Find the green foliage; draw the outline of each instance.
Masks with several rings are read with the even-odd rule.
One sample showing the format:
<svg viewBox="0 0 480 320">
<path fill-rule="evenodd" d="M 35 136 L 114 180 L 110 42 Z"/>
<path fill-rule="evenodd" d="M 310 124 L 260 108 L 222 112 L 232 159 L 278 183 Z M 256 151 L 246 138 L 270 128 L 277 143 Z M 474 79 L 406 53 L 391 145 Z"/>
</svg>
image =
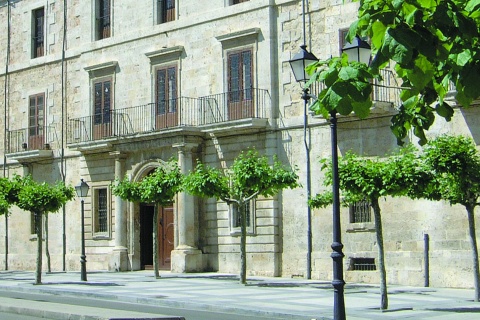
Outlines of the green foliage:
<svg viewBox="0 0 480 320">
<path fill-rule="evenodd" d="M 348 205 L 363 199 L 368 199 L 371 203 L 375 199 L 386 196 L 408 196 L 413 198 L 417 198 L 427 192 L 433 197 L 439 197 L 435 187 L 436 183 L 434 173 L 426 168 L 421 158 L 417 155 L 416 150 L 411 144 L 395 153 L 384 159 L 374 158 L 365 158 L 349 152 L 344 157 L 340 158 L 338 163 L 339 187 L 342 190 L 343 204 Z M 324 193 L 314 197 L 310 203 L 311 207 L 322 208 L 331 203 L 332 199 L 330 193 Z M 326 159 L 322 159 L 322 171 L 325 171 L 325 178 L 324 183 L 327 187 L 332 184 L 332 176 L 331 161 Z"/>
<path fill-rule="evenodd" d="M 18 188 L 19 188 L 18 197 L 16 204 L 18 207 L 24 210 L 44 214 L 58 211 L 65 203 L 73 198 L 75 194 L 74 188 L 70 186 L 65 186 L 63 182 L 57 182 L 54 186 L 50 185 L 45 182 L 40 183 L 33 180 L 31 176 L 27 176 L 23 178 L 17 178 Z"/>
<path fill-rule="evenodd" d="M 121 181 L 116 181 L 112 188 L 112 193 L 121 198 L 133 202 L 154 203 L 161 206 L 165 206 L 173 202 L 175 195 L 182 190 L 183 176 L 176 162 L 172 160 L 166 165 L 156 168 L 154 172 L 146 176 L 139 182 L 130 182 L 127 176 Z"/>
<path fill-rule="evenodd" d="M 411 89 L 404 89 L 401 96 L 403 101 L 399 114 L 392 118 L 392 129 L 400 143 L 412 127 L 421 144 L 427 141 L 424 132 L 433 124 L 435 112 L 449 121 L 453 114 L 453 108 L 444 102 L 451 81 L 456 87 L 458 100 L 462 106 L 467 107 L 480 95 L 476 85 L 480 80 L 480 48 L 479 44 L 480 24 L 479 1 L 454 0 L 440 1 L 424 0 L 398 1 L 374 0 L 360 0 L 360 7 L 357 21 L 351 25 L 348 36 L 351 40 L 356 34 L 372 39 L 372 51 L 374 58 L 371 66 L 375 71 L 383 67 L 391 60 L 396 63 L 395 70 L 403 82 L 402 87 Z"/>
<path fill-rule="evenodd" d="M 365 64 L 357 62 L 348 61 L 348 56 L 344 53 L 341 57 L 331 58 L 324 61 L 319 61 L 308 66 L 306 71 L 312 76 L 307 85 L 307 87 L 316 82 L 324 82 L 325 88 L 319 93 L 318 98 L 310 108 L 314 112 L 328 118 L 331 112 L 337 112 L 342 115 L 348 115 L 353 112 L 360 118 L 365 118 L 369 115 L 372 102 L 370 96 L 372 89 L 371 79 L 376 77 L 368 68 Z"/>
<path fill-rule="evenodd" d="M 229 197 L 229 179 L 221 170 L 207 166 L 206 166 L 199 161 L 195 169 L 195 170 L 186 176 L 184 182 L 185 189 L 192 195 L 203 197 L 221 199 L 225 199 Z"/>
<path fill-rule="evenodd" d="M 217 198 L 229 202 L 233 201 L 242 202 L 258 195 L 271 196 L 286 188 L 294 188 L 298 186 L 296 173 L 286 168 L 275 157 L 273 166 L 270 165 L 266 156 L 260 156 L 257 150 L 250 150 L 246 153 L 242 152 L 235 160 L 230 170 L 225 172 L 218 169 L 212 168 L 200 163 L 197 165 L 196 170 L 188 175 L 185 180 L 185 186 L 187 191 L 192 194 L 197 196 Z"/>
<path fill-rule="evenodd" d="M 477 151 L 474 141 L 470 138 L 459 136 L 444 135 L 428 142 L 424 149 L 424 153 L 423 157 L 426 164 L 435 174 L 437 183 L 436 196 L 447 201 L 451 204 L 461 204 L 465 206 L 475 206 L 480 195 L 480 157 Z M 425 198 L 436 200 L 430 194 L 426 194 Z"/>
<path fill-rule="evenodd" d="M 7 214 L 10 207 L 18 201 L 18 194 L 20 189 L 19 176 L 14 176 L 13 180 L 5 177 L 0 178 L 0 215 Z"/>
</svg>

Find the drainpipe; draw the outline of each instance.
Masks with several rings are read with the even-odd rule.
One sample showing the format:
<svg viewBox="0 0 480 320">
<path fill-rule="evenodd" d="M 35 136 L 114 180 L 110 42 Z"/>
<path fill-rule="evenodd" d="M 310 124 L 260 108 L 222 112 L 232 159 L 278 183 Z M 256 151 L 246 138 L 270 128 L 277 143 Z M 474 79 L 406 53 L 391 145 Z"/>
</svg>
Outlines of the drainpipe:
<svg viewBox="0 0 480 320">
<path fill-rule="evenodd" d="M 6 156 L 7 144 L 7 136 L 8 132 L 7 127 L 7 115 L 8 107 L 7 109 L 8 99 L 8 84 L 9 72 L 10 50 L 11 22 L 10 24 L 11 17 L 11 13 L 10 0 L 7 0 L 7 46 L 6 55 L 5 70 L 4 93 L 4 142 L 3 173 L 3 177 L 6 177 L 6 164 L 7 160 Z M 5 270 L 8 270 L 8 213 L 5 213 Z"/>
<path fill-rule="evenodd" d="M 65 84 L 66 80 L 65 65 L 66 37 L 67 31 L 67 0 L 63 0 L 63 33 L 62 48 L 61 71 L 61 91 L 62 89 L 61 98 L 61 164 L 61 174 L 63 183 L 65 184 L 66 178 L 66 171 L 64 142 L 65 128 L 65 111 L 66 105 L 65 101 L 66 91 Z M 66 269 L 66 210 L 65 203 L 62 207 L 62 245 L 63 249 L 62 254 L 62 269 L 65 273 Z"/>
</svg>

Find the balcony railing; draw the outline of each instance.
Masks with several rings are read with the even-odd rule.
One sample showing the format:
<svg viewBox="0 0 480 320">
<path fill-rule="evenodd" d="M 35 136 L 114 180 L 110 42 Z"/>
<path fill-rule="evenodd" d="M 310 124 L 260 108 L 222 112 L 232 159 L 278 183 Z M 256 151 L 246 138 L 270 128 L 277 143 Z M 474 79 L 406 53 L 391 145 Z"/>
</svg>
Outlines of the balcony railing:
<svg viewBox="0 0 480 320">
<path fill-rule="evenodd" d="M 271 99 L 268 90 L 250 88 L 245 90 L 226 92 L 226 93 L 211 95 L 199 98 L 200 104 L 199 125 L 205 125 L 249 118 L 267 118 L 267 110 L 270 106 Z"/>
<path fill-rule="evenodd" d="M 70 119 L 68 125 L 67 143 L 77 143 L 101 140 L 114 137 L 165 130 L 169 128 L 190 126 L 195 127 L 230 121 L 252 118 L 266 118 L 267 110 L 270 106 L 270 97 L 267 90 L 250 88 L 245 90 L 235 91 L 198 98 L 182 97 L 144 105 L 113 110 L 95 115 Z"/>
<path fill-rule="evenodd" d="M 15 130 L 8 131 L 8 138 L 7 153 L 14 153 L 32 150 L 43 150 L 52 148 L 51 147 L 49 142 L 58 141 L 55 129 L 51 126 L 33 126 L 31 127 Z"/>
<path fill-rule="evenodd" d="M 373 88 L 371 98 L 373 102 L 383 102 L 392 103 L 394 107 L 398 107 L 401 103 L 400 97 L 401 87 L 397 82 L 396 78 L 393 71 L 387 69 L 383 69 L 379 71 L 382 78 L 381 80 L 375 79 L 373 81 Z M 318 95 L 324 88 L 324 84 L 318 82 L 313 84 L 310 88 L 310 92 L 315 95 Z"/>
</svg>

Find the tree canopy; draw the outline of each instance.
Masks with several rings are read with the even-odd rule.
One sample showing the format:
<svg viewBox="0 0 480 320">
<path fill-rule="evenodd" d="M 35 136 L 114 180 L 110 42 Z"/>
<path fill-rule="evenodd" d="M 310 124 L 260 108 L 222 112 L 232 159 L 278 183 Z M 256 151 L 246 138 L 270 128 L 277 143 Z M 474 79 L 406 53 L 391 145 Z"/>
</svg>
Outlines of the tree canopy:
<svg viewBox="0 0 480 320">
<path fill-rule="evenodd" d="M 477 85 L 480 81 L 480 47 L 479 43 L 480 25 L 480 0 L 444 0 L 440 1 L 428 0 L 397 0 L 393 1 L 381 0 L 360 0 L 358 20 L 351 25 L 347 38 L 348 42 L 357 35 L 371 39 L 373 59 L 371 67 L 374 71 L 385 66 L 391 61 L 395 61 L 395 70 L 399 78 L 403 80 L 401 97 L 402 101 L 398 114 L 392 118 L 392 129 L 400 143 L 412 127 L 421 144 L 427 141 L 424 131 L 429 129 L 435 118 L 435 113 L 449 121 L 455 111 L 445 100 L 452 84 L 456 87 L 456 100 L 464 107 L 469 107 L 473 100 L 480 96 Z"/>
</svg>

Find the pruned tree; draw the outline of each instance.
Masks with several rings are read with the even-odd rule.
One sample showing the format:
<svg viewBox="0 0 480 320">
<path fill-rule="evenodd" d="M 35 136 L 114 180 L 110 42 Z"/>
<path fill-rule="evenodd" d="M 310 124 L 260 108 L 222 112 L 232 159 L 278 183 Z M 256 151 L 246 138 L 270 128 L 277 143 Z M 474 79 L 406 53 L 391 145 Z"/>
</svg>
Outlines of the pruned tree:
<svg viewBox="0 0 480 320">
<path fill-rule="evenodd" d="M 424 179 L 423 171 L 419 170 L 417 159 L 413 147 L 408 147 L 384 159 L 363 157 L 350 153 L 339 159 L 338 169 L 339 173 L 339 187 L 342 192 L 344 205 L 349 205 L 361 200 L 366 200 L 373 209 L 376 237 L 378 248 L 378 263 L 380 279 L 380 294 L 381 298 L 380 309 L 388 309 L 388 301 L 384 246 L 381 210 L 379 203 L 379 198 L 389 196 L 394 197 L 407 195 L 411 189 L 412 180 L 422 185 L 426 185 L 432 179 Z M 311 198 L 310 205 L 315 208 L 324 207 L 332 203 L 332 196 L 330 191 Z M 332 185 L 332 174 L 331 161 L 322 159 L 322 169 L 325 173 L 324 185 Z"/>
<path fill-rule="evenodd" d="M 448 202 L 452 205 L 458 204 L 464 206 L 467 212 L 469 235 L 472 249 L 473 269 L 473 274 L 475 293 L 474 301 L 480 301 L 480 277 L 478 251 L 476 236 L 475 217 L 475 208 L 479 205 L 480 191 L 480 156 L 472 139 L 462 136 L 445 135 L 429 141 L 425 147 L 421 159 L 431 171 L 435 178 L 435 188 L 415 190 L 414 193 L 417 197 L 421 197 L 432 200 L 437 200 L 442 199 Z"/>
<path fill-rule="evenodd" d="M 422 144 L 427 141 L 424 131 L 429 129 L 433 123 L 436 114 L 449 121 L 454 113 L 454 109 L 446 102 L 447 94 L 451 89 L 451 83 L 455 86 L 457 101 L 464 107 L 469 107 L 472 101 L 480 96 L 480 92 L 477 87 L 480 80 L 480 1 L 450 0 L 434 1 L 414 0 L 408 1 L 360 0 L 358 20 L 351 25 L 347 38 L 348 42 L 357 35 L 371 39 L 373 59 L 371 68 L 374 72 L 394 61 L 397 76 L 403 81 L 401 97 L 402 101 L 399 111 L 392 119 L 392 129 L 400 144 L 411 128 Z"/>
<path fill-rule="evenodd" d="M 35 284 L 41 284 L 42 260 L 42 245 L 43 239 L 42 216 L 51 213 L 58 211 L 65 203 L 73 198 L 75 194 L 73 187 L 67 186 L 62 182 L 57 182 L 54 186 L 50 185 L 45 182 L 40 183 L 33 180 L 30 175 L 16 180 L 19 185 L 18 198 L 15 204 L 20 208 L 34 214 L 35 226 L 35 230 L 37 238 L 37 248 L 36 271 L 36 275 Z"/>
<path fill-rule="evenodd" d="M 130 181 L 127 175 L 122 181 L 116 181 L 112 189 L 113 194 L 127 201 L 141 203 L 149 203 L 155 205 L 152 227 L 153 239 L 153 252 L 154 274 L 156 278 L 160 277 L 159 273 L 158 256 L 158 207 L 163 206 L 170 205 L 174 200 L 175 195 L 182 190 L 183 176 L 175 160 L 170 160 L 169 162 L 157 168 L 150 174 L 146 176 L 139 182 Z"/>
<path fill-rule="evenodd" d="M 269 160 L 266 156 L 260 156 L 257 150 L 252 149 L 246 152 L 242 152 L 234 161 L 230 169 L 224 170 L 210 167 L 198 162 L 195 170 L 185 177 L 185 187 L 188 192 L 194 195 L 202 197 L 219 199 L 234 207 L 240 215 L 241 233 L 240 253 L 241 257 L 240 275 L 239 279 L 241 284 L 246 284 L 246 272 L 247 268 L 246 259 L 247 220 L 245 208 L 248 202 L 260 195 L 266 197 L 275 195 L 280 191 L 287 188 L 296 188 L 298 185 L 297 181 L 298 177 L 295 172 L 283 166 L 275 156 L 273 165 L 270 165 Z"/>
</svg>

